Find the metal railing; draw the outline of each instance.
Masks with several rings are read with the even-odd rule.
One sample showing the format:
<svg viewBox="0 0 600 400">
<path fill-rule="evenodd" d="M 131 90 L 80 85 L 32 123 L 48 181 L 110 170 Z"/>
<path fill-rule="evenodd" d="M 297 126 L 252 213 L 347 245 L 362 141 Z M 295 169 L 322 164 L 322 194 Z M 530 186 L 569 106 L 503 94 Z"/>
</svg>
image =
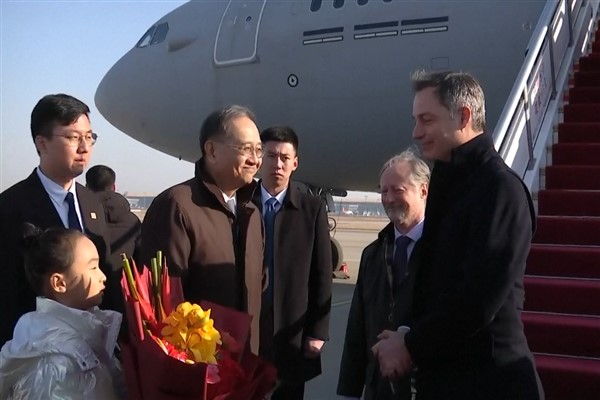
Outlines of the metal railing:
<svg viewBox="0 0 600 400">
<path fill-rule="evenodd" d="M 545 152 L 545 143 L 552 132 L 560 101 L 559 94 L 567 82 L 573 60 L 583 53 L 593 29 L 593 24 L 598 5 L 598 1 L 570 0 L 549 0 L 542 12 L 527 49 L 527 55 L 494 131 L 494 144 L 509 166 L 523 177 L 528 173 L 534 173 L 539 166 L 540 159 Z"/>
</svg>

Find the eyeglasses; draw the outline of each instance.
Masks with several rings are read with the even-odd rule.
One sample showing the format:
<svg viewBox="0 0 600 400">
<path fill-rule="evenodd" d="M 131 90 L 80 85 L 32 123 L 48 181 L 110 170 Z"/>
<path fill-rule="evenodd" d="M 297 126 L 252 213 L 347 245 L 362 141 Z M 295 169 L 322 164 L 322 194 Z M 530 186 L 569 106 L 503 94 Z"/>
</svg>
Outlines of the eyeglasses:
<svg viewBox="0 0 600 400">
<path fill-rule="evenodd" d="M 59 136 L 67 139 L 68 144 L 72 147 L 76 147 L 80 146 L 82 142 L 85 142 L 87 146 L 93 146 L 96 142 L 99 136 L 95 133 L 90 133 L 92 134 L 80 135 L 75 134 L 69 135 L 62 135 L 56 134 L 52 136 Z"/>
<path fill-rule="evenodd" d="M 247 157 L 255 156 L 260 159 L 264 156 L 264 148 L 262 145 L 258 145 L 255 147 L 249 144 L 245 145 L 236 145 L 225 142 L 219 142 L 237 150 L 241 154 Z"/>
</svg>

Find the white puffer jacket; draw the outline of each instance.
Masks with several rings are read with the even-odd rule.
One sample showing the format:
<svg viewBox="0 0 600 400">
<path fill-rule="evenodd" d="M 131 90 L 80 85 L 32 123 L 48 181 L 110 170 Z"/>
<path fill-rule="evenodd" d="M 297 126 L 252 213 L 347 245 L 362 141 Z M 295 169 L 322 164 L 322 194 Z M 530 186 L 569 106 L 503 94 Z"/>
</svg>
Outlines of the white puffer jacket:
<svg viewBox="0 0 600 400">
<path fill-rule="evenodd" d="M 49 299 L 38 297 L 36 301 L 36 311 L 28 313 L 22 316 L 15 327 L 13 339 L 5 344 L 0 352 L 0 399 L 15 400 L 82 400 L 108 400 L 125 398 L 124 381 L 119 363 L 114 356 L 117 338 L 122 318 L 119 312 L 101 310 L 97 307 L 84 311 L 71 308 Z"/>
</svg>

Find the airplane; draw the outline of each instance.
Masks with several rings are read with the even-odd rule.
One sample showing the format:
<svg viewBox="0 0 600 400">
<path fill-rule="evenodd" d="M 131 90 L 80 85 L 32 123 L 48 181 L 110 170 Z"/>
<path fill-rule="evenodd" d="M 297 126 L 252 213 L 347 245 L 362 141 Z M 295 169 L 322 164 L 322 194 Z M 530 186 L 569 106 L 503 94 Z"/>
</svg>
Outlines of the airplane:
<svg viewBox="0 0 600 400">
<path fill-rule="evenodd" d="M 412 145 L 412 92 L 409 75 L 416 70 L 461 70 L 473 73 L 480 81 L 486 93 L 487 125 L 493 130 L 526 55 L 527 45 L 547 0 L 514 1 L 398 0 L 195 0 L 181 6 L 152 24 L 135 45 L 106 74 L 96 91 L 95 102 L 101 114 L 119 130 L 147 145 L 175 157 L 193 162 L 200 157 L 198 138 L 201 122 L 212 111 L 229 104 L 247 105 L 255 112 L 261 129 L 276 124 L 290 125 L 299 135 L 299 167 L 293 178 L 305 183 L 309 192 L 320 195 L 332 206 L 332 196 L 345 196 L 348 190 L 377 191 L 379 170 L 386 159 Z M 333 240 L 335 252 L 341 255 L 342 248 Z M 340 266 L 340 256 L 333 264 Z"/>
<path fill-rule="evenodd" d="M 155 22 L 135 45 L 108 71 L 96 91 L 95 102 L 102 115 L 118 129 L 141 142 L 175 157 L 194 162 L 200 157 L 198 134 L 203 119 L 212 111 L 228 104 L 242 104 L 250 107 L 257 114 L 260 129 L 275 124 L 288 124 L 298 132 L 300 140 L 300 166 L 294 177 L 317 189 L 338 193 L 347 190 L 375 191 L 378 183 L 378 171 L 387 158 L 411 145 L 413 94 L 410 85 L 410 74 L 417 69 L 470 71 L 479 79 L 486 93 L 488 128 L 494 127 L 524 59 L 529 39 L 546 1 L 538 0 L 522 2 L 495 0 L 477 1 L 425 0 L 197 0 L 184 4 Z"/>
</svg>

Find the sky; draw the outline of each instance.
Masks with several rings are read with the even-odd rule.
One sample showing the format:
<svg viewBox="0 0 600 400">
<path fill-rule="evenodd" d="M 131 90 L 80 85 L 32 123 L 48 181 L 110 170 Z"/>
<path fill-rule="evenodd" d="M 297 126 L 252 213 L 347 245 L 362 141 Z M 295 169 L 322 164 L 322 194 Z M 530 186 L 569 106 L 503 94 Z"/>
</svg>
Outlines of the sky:
<svg viewBox="0 0 600 400">
<path fill-rule="evenodd" d="M 94 106 L 95 90 L 105 74 L 125 53 L 131 49 L 148 29 L 163 16 L 186 2 L 167 0 L 111 0 L 65 0 L 61 1 L 51 0 L 24 1 L 20 0 L 0 0 L 0 192 L 28 176 L 39 163 L 29 128 L 31 111 L 39 99 L 48 94 L 67 92 L 90 106 L 92 128 L 99 136 L 88 167 L 99 164 L 108 165 L 117 172 L 117 191 L 124 193 L 141 193 L 156 194 L 175 184 L 188 179 L 193 175 L 193 165 L 157 151 L 131 138 L 108 123 Z M 379 196 L 373 193 L 350 192 L 348 196 L 361 200 L 378 201 Z M 86 183 L 83 174 L 76 181 Z"/>
<path fill-rule="evenodd" d="M 95 107 L 94 100 L 95 91 L 104 75 L 141 37 L 153 23 L 185 2 L 164 0 L 158 1 L 22 1 L 0 0 L 0 106 L 1 110 L 0 135 L 0 192 L 28 176 L 39 162 L 29 128 L 31 111 L 39 99 L 47 94 L 66 93 L 74 96 L 90 106 L 92 128 L 100 137 L 94 147 L 90 165 L 106 164 L 117 172 L 117 188 L 119 192 L 138 192 L 157 193 L 172 185 L 187 179 L 193 175 L 193 165 L 156 151 L 120 132 L 106 121 Z M 83 175 L 76 179 L 82 184 L 85 180 Z"/>
</svg>

